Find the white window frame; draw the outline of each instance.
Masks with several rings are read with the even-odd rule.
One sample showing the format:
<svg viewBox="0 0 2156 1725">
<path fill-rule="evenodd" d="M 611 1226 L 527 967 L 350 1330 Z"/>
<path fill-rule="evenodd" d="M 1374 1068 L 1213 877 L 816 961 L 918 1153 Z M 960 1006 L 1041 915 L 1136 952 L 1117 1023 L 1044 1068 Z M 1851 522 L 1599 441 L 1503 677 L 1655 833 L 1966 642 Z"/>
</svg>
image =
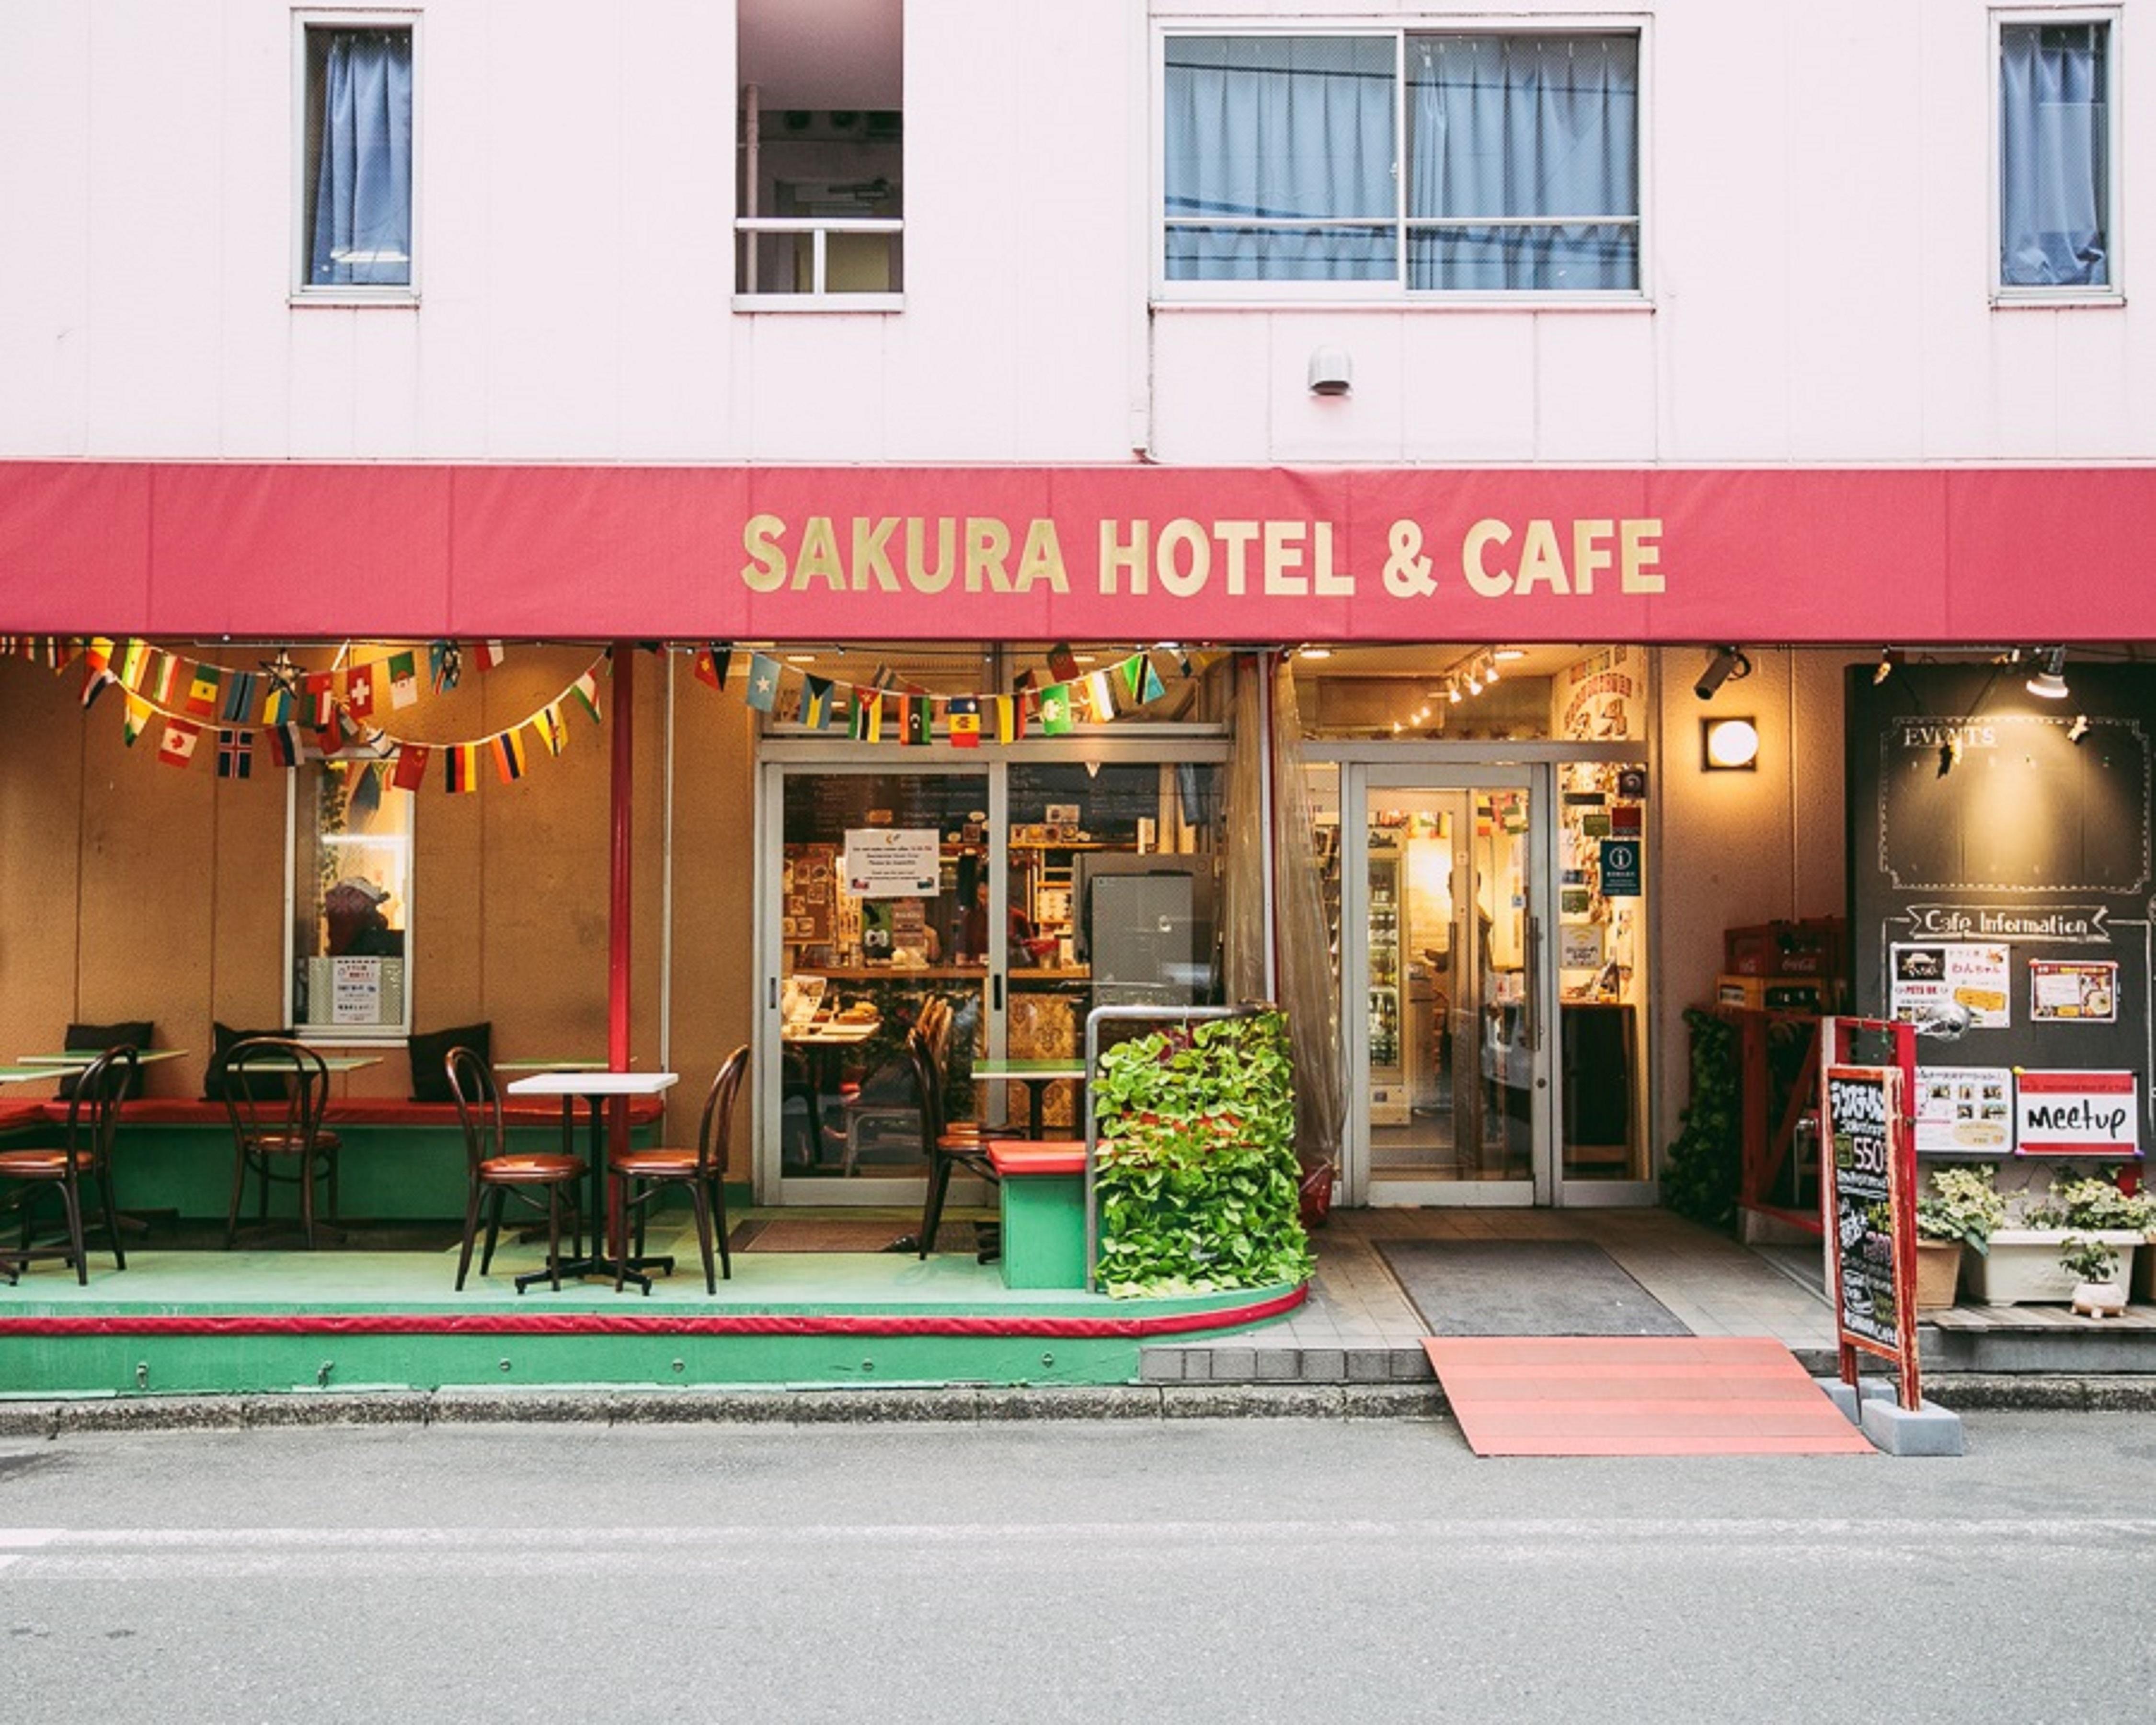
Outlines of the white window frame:
<svg viewBox="0 0 2156 1725">
<path fill-rule="evenodd" d="M 1501 307 L 1517 310 L 1652 310 L 1649 239 L 1653 229 L 1651 15 L 1629 10 L 1584 13 L 1419 15 L 1413 23 L 1368 16 L 1275 18 L 1188 18 L 1154 26 L 1150 60 L 1150 264 L 1152 305 L 1157 310 L 1229 305 L 1276 310 L 1318 305 L 1429 309 Z M 1169 279 L 1166 273 L 1165 136 L 1165 49 L 1169 39 L 1182 37 L 1381 37 L 1394 42 L 1395 150 L 1404 151 L 1407 136 L 1405 47 L 1408 37 L 1434 34 L 1507 34 L 1527 36 L 1633 35 L 1638 42 L 1639 86 L 1637 90 L 1639 282 L 1633 289 L 1588 290 L 1409 289 L 1406 285 L 1408 216 L 1399 159 L 1394 163 L 1394 222 L 1403 238 L 1394 281 L 1206 281 Z M 1344 221 L 1340 225 L 1368 226 L 1368 222 Z"/>
<path fill-rule="evenodd" d="M 418 793 L 399 793 L 413 798 L 403 858 L 403 942 L 400 1014 L 395 1023 L 356 1025 L 299 1022 L 297 1017 L 297 909 L 299 893 L 296 875 L 300 821 L 315 819 L 314 811 L 300 807 L 300 780 L 312 778 L 305 770 L 285 771 L 286 794 L 284 882 L 282 1024 L 291 1027 L 296 1040 L 316 1047 L 363 1046 L 371 1049 L 407 1041 L 412 1034 L 416 916 Z M 310 749 L 304 757 L 304 766 L 328 771 L 323 758 Z M 362 754 L 335 758 L 372 759 Z"/>
<path fill-rule="evenodd" d="M 292 12 L 292 67 L 290 303 L 294 305 L 382 305 L 410 308 L 419 302 L 424 150 L 423 85 L 424 74 L 423 13 L 417 9 L 348 11 L 308 8 Z M 311 244 L 306 219 L 308 190 L 307 136 L 310 98 L 307 40 L 310 31 L 371 29 L 407 29 L 412 37 L 413 81 L 410 267 L 408 283 L 314 285 L 308 279 Z"/>
<path fill-rule="evenodd" d="M 1994 310 L 2020 306 L 2122 305 L 2125 300 L 2120 218 L 2123 207 L 2122 11 L 2117 7 L 2066 6 L 1999 8 L 1990 13 L 1989 52 L 1989 239 L 1986 268 L 1989 296 Z M 2107 203 L 2103 218 L 2110 280 L 2101 286 L 2007 285 L 1999 279 L 2003 218 L 2003 33 L 2010 26 L 2101 24 L 2106 27 L 2106 180 Z"/>
</svg>

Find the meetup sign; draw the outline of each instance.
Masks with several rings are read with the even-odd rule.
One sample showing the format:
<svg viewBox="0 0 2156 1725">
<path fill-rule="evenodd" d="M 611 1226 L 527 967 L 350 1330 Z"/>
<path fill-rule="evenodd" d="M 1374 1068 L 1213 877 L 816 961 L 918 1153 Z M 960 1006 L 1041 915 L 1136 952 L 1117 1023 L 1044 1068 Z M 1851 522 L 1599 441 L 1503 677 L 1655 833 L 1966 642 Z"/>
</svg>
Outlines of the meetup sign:
<svg viewBox="0 0 2156 1725">
<path fill-rule="evenodd" d="M 2140 1107 L 2137 1076 L 2129 1071 L 2022 1070 L 2016 1074 L 2017 1148 L 2021 1154 L 2094 1157 L 2139 1157 L 2138 1127 Z"/>
</svg>

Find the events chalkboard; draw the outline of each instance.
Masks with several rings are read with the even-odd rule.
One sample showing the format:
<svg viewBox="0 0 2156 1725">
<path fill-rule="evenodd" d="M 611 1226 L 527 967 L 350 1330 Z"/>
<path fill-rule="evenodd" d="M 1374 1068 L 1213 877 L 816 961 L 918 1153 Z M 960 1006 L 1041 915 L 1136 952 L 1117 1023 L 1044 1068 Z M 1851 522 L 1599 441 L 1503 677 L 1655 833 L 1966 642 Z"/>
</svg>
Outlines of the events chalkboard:
<svg viewBox="0 0 2156 1725">
<path fill-rule="evenodd" d="M 2069 699 L 2051 701 L 2030 693 L 2024 665 L 1902 665 L 1878 682 L 1872 665 L 1851 666 L 1847 680 L 1849 885 L 1855 1010 L 1867 1016 L 1907 1018 L 1920 1029 L 1919 1151 L 1976 1157 L 2008 1153 L 2007 1110 L 1993 1095 L 2013 1068 L 2132 1073 L 2142 1146 L 2150 1142 L 2150 900 L 2156 892 L 2156 857 L 2152 857 L 2152 775 L 2156 768 L 2156 666 L 2069 663 Z"/>
</svg>

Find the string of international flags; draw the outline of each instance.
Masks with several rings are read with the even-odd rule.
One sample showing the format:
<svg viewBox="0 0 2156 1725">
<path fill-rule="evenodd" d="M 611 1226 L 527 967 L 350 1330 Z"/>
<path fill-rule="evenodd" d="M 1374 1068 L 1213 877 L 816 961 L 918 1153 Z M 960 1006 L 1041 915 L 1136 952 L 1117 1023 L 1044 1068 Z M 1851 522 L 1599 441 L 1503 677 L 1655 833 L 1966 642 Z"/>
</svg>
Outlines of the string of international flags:
<svg viewBox="0 0 2156 1725">
<path fill-rule="evenodd" d="M 1058 643 L 1048 654 L 1048 681 L 1034 670 L 1020 671 L 1009 692 L 939 695 L 903 682 L 886 665 L 865 685 L 798 670 L 774 655 L 713 641 L 695 649 L 692 669 L 698 680 L 723 691 L 739 671 L 743 702 L 752 710 L 793 719 L 807 730 L 844 732 L 857 741 L 927 747 L 935 739 L 939 717 L 947 742 L 956 747 L 978 747 L 985 741 L 1009 744 L 1034 730 L 1045 737 L 1070 734 L 1080 722 L 1105 723 L 1160 698 L 1167 691 L 1150 651 L 1137 649 L 1109 667 L 1088 672 L 1068 644 Z M 1180 675 L 1193 674 L 1193 661 L 1179 649 L 1161 649 L 1173 656 Z"/>
<path fill-rule="evenodd" d="M 121 691 L 123 744 L 131 748 L 155 721 L 162 721 L 157 759 L 186 768 L 213 733 L 218 777 L 251 778 L 258 738 L 274 765 L 294 768 L 309 756 L 388 764 L 392 785 L 416 792 L 439 755 L 444 788 L 455 794 L 476 791 L 484 765 L 491 763 L 502 783 L 520 781 L 531 759 L 566 752 L 571 707 L 599 723 L 598 677 L 611 659 L 605 649 L 551 700 L 512 726 L 463 741 L 424 741 L 396 735 L 372 721 L 378 707 L 401 711 L 419 703 L 422 656 L 428 685 L 439 695 L 458 687 L 466 660 L 487 671 L 506 660 L 506 643 L 437 640 L 321 670 L 299 665 L 283 649 L 251 670 L 193 659 L 143 640 L 98 637 L 0 635 L 0 656 L 20 656 L 59 671 L 82 664 L 81 706 L 89 710 L 110 689 Z M 858 741 L 926 747 L 942 732 L 956 748 L 1070 734 L 1080 723 L 1106 723 L 1166 694 L 1153 651 L 1169 655 L 1182 677 L 1194 675 L 1193 659 L 1179 647 L 1133 650 L 1110 666 L 1089 671 L 1067 643 L 1050 649 L 1047 674 L 1021 670 L 1009 691 L 939 695 L 905 681 L 885 665 L 866 684 L 817 675 L 769 653 L 713 641 L 692 649 L 696 679 L 721 691 L 737 676 L 746 706 L 818 732 L 840 732 Z"/>
</svg>

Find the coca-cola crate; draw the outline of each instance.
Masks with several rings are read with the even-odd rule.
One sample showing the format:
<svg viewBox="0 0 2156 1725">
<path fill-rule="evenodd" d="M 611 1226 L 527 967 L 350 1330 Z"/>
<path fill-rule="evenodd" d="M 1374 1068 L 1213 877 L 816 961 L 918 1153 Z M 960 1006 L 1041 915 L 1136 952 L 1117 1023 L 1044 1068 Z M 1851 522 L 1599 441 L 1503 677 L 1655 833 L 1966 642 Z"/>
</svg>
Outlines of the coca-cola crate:
<svg viewBox="0 0 2156 1725">
<path fill-rule="evenodd" d="M 1732 928 L 1725 932 L 1724 973 L 1745 976 L 1809 976 L 1830 979 L 1846 974 L 1845 924 L 1840 918 L 1811 918 Z"/>
</svg>

